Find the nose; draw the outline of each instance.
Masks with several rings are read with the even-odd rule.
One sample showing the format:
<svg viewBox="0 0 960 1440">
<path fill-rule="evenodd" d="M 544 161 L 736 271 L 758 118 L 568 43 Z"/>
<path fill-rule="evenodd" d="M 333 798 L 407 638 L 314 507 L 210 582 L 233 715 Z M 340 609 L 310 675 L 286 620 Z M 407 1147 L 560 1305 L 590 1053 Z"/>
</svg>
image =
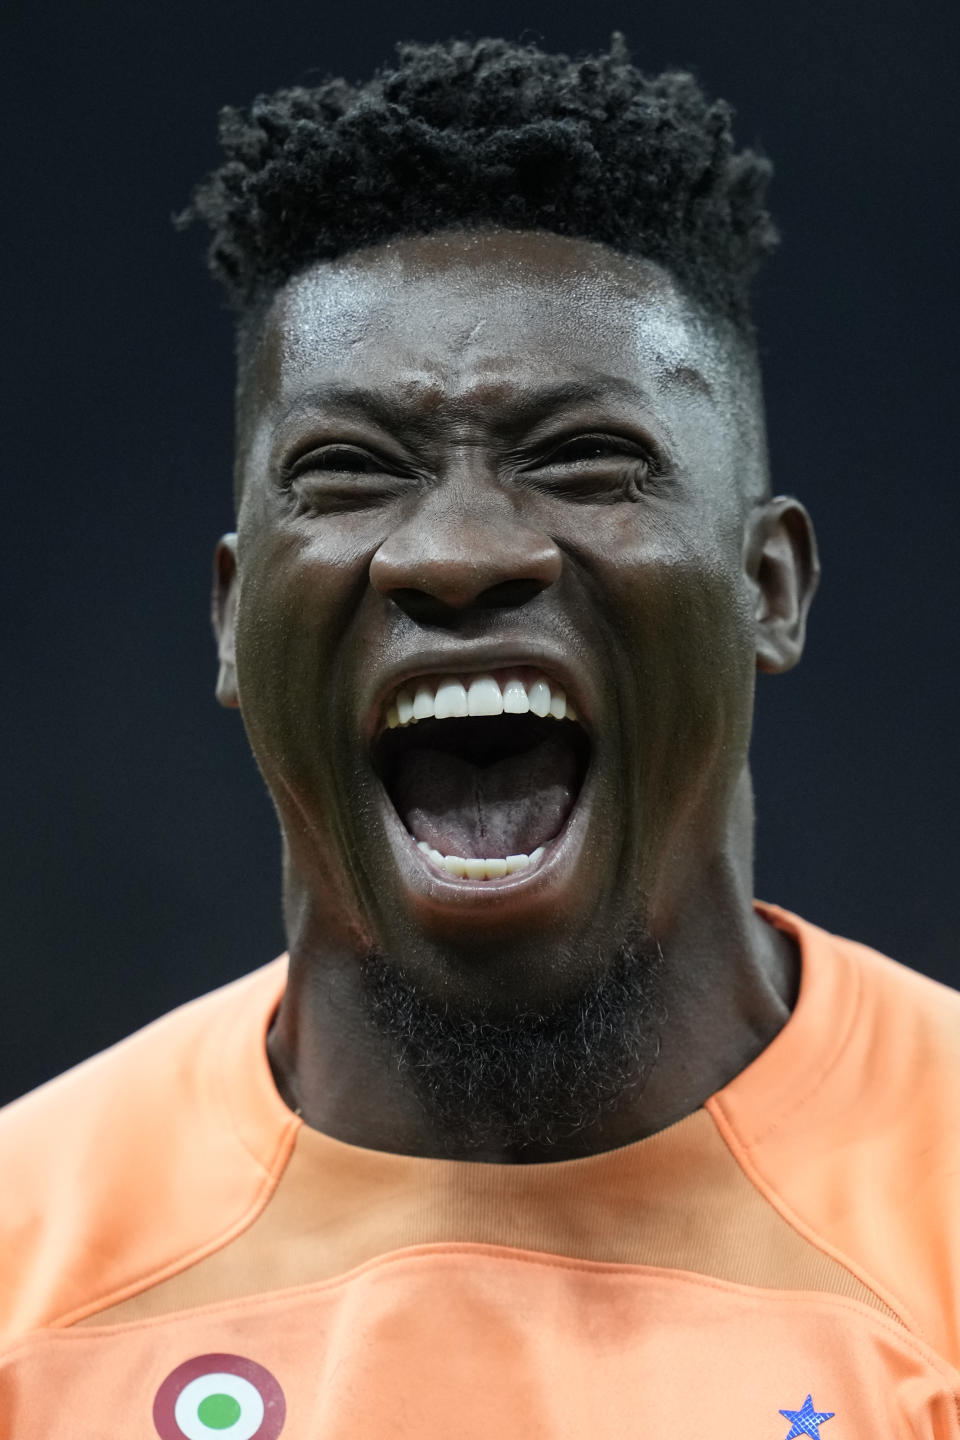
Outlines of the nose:
<svg viewBox="0 0 960 1440">
<path fill-rule="evenodd" d="M 562 566 L 562 553 L 551 537 L 524 523 L 507 497 L 485 486 L 468 501 L 461 491 L 443 495 L 444 485 L 383 541 L 371 560 L 369 572 L 372 587 L 392 599 L 416 619 L 442 619 L 443 614 L 473 608 L 511 607 L 524 604 L 558 580 Z"/>
</svg>

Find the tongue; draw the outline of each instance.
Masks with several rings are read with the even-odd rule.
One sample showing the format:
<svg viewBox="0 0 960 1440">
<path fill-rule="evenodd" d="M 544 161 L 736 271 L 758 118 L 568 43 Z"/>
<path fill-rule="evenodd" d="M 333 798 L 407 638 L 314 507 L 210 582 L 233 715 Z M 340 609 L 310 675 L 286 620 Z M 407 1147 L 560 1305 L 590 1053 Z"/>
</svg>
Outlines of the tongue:
<svg viewBox="0 0 960 1440">
<path fill-rule="evenodd" d="M 402 757 L 392 790 L 396 807 L 408 830 L 443 854 L 471 858 L 496 858 L 531 852 L 557 835 L 570 812 L 579 787 L 577 760 L 570 745 L 558 737 L 543 741 L 534 748 L 480 768 L 455 755 L 428 748 L 413 748 Z"/>
</svg>

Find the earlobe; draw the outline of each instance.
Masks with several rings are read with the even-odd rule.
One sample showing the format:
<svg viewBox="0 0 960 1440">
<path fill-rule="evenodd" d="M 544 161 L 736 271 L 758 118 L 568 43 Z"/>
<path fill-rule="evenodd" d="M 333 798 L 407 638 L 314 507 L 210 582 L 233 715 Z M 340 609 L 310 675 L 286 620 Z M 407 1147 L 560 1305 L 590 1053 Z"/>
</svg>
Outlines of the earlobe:
<svg viewBox="0 0 960 1440">
<path fill-rule="evenodd" d="M 216 697 L 220 704 L 230 708 L 239 708 L 235 658 L 235 621 L 238 591 L 238 579 L 236 557 L 236 533 L 229 533 L 220 538 L 215 551 L 212 596 L 212 621 L 218 649 L 219 669 L 216 685 Z"/>
<path fill-rule="evenodd" d="M 748 522 L 747 554 L 746 561 L 748 574 L 755 587 L 756 665 L 760 672 L 781 673 L 792 668 L 799 660 L 803 651 L 807 615 L 819 582 L 820 568 L 816 537 L 811 517 L 800 502 L 790 496 L 779 496 L 757 505 Z"/>
</svg>

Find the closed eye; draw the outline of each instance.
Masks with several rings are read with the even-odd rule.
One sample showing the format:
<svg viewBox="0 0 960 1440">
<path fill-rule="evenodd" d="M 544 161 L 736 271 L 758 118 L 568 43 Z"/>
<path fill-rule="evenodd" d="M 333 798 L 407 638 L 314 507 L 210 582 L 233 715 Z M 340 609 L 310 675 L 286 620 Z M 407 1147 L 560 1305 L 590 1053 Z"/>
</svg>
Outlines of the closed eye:
<svg viewBox="0 0 960 1440">
<path fill-rule="evenodd" d="M 640 499 L 650 478 L 662 473 L 655 451 L 618 436 L 602 434 L 575 436 L 562 443 L 532 465 L 523 467 L 523 483 L 554 494 L 566 500 L 597 504 Z"/>
<path fill-rule="evenodd" d="M 366 452 L 351 446 L 336 444 L 310 451 L 286 468 L 284 478 L 288 481 L 313 471 L 326 471 L 334 473 L 383 473 L 385 466 L 373 456 Z"/>
<path fill-rule="evenodd" d="M 546 463 L 560 463 L 608 458 L 612 456 L 623 458 L 647 458 L 638 450 L 606 437 L 594 437 L 586 436 L 567 442 L 551 453 L 546 459 Z"/>
</svg>

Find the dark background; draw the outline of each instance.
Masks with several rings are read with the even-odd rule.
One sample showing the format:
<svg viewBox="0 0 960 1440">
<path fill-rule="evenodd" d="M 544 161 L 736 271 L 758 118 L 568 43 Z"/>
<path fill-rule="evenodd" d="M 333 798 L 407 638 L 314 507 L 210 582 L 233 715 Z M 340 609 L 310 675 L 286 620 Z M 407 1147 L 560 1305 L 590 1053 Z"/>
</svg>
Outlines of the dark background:
<svg viewBox="0 0 960 1440">
<path fill-rule="evenodd" d="M 231 341 L 229 321 L 201 263 L 202 235 L 176 236 L 169 219 L 216 160 L 215 119 L 219 105 L 333 71 L 357 79 L 391 56 L 394 40 L 496 34 L 573 52 L 606 46 L 611 29 L 623 28 L 640 67 L 687 66 L 737 107 L 739 142 L 763 145 L 778 167 L 771 200 L 785 239 L 758 290 L 776 490 L 800 494 L 817 520 L 824 571 L 803 666 L 785 678 L 760 678 L 754 761 L 758 798 L 757 894 L 960 986 L 953 908 L 958 880 L 956 562 L 960 535 L 956 384 L 957 159 L 957 5 L 839 1 L 815 6 L 756 0 L 558 3 L 554 0 L 407 1 L 403 6 L 113 0 L 5 3 L 1 37 L 5 57 L 3 370 L 3 755 L 0 927 L 0 1100 L 27 1089 L 183 1001 L 268 960 L 281 949 L 276 822 L 236 716 L 214 705 L 214 651 L 207 620 L 211 547 L 231 522 Z"/>
</svg>

